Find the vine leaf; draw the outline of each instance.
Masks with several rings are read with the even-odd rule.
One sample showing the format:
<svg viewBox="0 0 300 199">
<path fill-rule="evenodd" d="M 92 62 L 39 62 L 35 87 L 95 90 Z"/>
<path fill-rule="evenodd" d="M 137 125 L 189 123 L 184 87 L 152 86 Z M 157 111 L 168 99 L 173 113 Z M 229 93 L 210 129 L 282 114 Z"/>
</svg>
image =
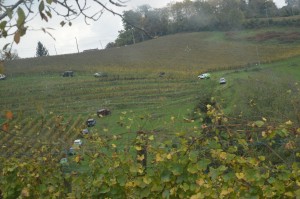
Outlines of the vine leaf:
<svg viewBox="0 0 300 199">
<path fill-rule="evenodd" d="M 6 119 L 11 120 L 13 119 L 13 113 L 11 111 L 7 111 L 5 117 L 6 115 Z"/>
</svg>

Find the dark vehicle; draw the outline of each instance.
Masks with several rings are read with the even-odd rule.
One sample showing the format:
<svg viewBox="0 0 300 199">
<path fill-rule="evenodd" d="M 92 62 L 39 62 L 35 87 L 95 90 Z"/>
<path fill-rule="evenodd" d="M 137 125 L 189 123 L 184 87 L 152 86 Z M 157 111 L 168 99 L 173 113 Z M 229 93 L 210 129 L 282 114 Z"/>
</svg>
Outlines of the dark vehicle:
<svg viewBox="0 0 300 199">
<path fill-rule="evenodd" d="M 91 127 L 95 126 L 96 122 L 95 119 L 88 119 L 86 122 L 87 127 Z"/>
<path fill-rule="evenodd" d="M 74 73 L 73 71 L 66 71 L 61 75 L 64 77 L 73 77 Z"/>
<path fill-rule="evenodd" d="M 97 116 L 100 117 L 107 116 L 111 114 L 111 111 L 108 109 L 101 109 L 97 111 Z"/>
<path fill-rule="evenodd" d="M 76 155 L 75 149 L 72 147 L 71 147 L 68 152 L 68 154 L 69 156 Z"/>
</svg>

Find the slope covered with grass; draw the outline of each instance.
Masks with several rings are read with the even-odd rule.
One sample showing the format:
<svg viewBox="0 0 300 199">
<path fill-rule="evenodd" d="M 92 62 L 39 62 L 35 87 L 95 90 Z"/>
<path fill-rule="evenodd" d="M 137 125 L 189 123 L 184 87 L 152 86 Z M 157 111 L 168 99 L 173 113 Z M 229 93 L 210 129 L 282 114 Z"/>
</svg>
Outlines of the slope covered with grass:
<svg viewBox="0 0 300 199">
<path fill-rule="evenodd" d="M 136 71 L 142 71 L 146 73 L 150 71 L 175 71 L 182 74 L 192 74 L 207 71 L 235 68 L 260 63 L 268 63 L 300 55 L 299 38 L 299 29 L 295 28 L 284 29 L 274 28 L 238 31 L 236 32 L 206 32 L 188 33 L 165 36 L 152 40 L 124 47 L 65 55 L 25 59 L 18 60 L 6 63 L 5 73 L 9 74 L 41 72 L 58 72 L 66 70 L 70 70 L 90 72 L 102 71 L 117 72 L 125 71 L 129 73 Z"/>
</svg>

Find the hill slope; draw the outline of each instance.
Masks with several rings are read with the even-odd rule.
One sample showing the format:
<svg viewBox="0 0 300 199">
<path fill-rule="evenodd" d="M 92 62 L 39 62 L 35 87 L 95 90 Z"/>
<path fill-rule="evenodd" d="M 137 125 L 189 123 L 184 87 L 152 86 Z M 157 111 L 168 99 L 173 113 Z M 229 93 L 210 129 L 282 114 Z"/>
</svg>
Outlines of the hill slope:
<svg viewBox="0 0 300 199">
<path fill-rule="evenodd" d="M 121 67 L 126 71 L 135 71 L 140 68 L 159 71 L 173 71 L 173 70 L 185 72 L 200 72 L 209 70 L 226 69 L 239 67 L 259 63 L 267 63 L 295 56 L 300 55 L 300 47 L 296 45 L 300 37 L 298 33 L 300 29 L 283 29 L 263 29 L 254 31 L 224 32 L 203 32 L 179 34 L 167 36 L 129 46 L 118 48 L 64 55 L 35 58 L 16 60 L 6 64 L 6 74 L 41 72 L 59 72 L 65 70 L 69 70 L 93 72 L 101 70 L 112 71 L 114 66 Z M 289 39 L 283 40 L 284 36 Z"/>
</svg>

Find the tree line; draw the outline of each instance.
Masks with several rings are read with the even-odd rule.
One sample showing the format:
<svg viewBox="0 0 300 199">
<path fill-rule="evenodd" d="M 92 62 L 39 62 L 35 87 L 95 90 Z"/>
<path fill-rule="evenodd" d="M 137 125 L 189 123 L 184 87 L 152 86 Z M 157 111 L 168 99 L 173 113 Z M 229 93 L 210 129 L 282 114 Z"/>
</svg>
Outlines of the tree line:
<svg viewBox="0 0 300 199">
<path fill-rule="evenodd" d="M 106 48 L 128 45 L 144 41 L 160 36 L 182 32 L 209 31 L 215 30 L 222 31 L 234 30 L 244 28 L 249 28 L 253 27 L 253 20 L 263 19 L 272 20 L 273 17 L 284 17 L 296 15 L 299 15 L 300 11 L 300 0 L 286 0 L 286 6 L 279 8 L 276 5 L 272 0 L 193 0 L 184 0 L 183 2 L 169 3 L 166 7 L 160 8 L 153 8 L 148 5 L 143 5 L 134 10 L 124 11 L 122 17 L 124 30 L 119 31 L 118 38 L 113 42 L 107 44 Z"/>
</svg>

